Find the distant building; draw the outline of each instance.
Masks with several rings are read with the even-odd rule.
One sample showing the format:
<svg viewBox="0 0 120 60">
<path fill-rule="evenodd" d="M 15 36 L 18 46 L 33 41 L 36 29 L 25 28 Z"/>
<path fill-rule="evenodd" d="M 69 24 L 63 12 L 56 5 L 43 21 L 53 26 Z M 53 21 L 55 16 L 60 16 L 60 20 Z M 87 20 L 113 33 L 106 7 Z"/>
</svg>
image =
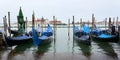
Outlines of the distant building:
<svg viewBox="0 0 120 60">
<path fill-rule="evenodd" d="M 35 20 L 35 25 L 38 24 L 43 24 L 43 25 L 47 24 L 47 19 L 41 19 L 43 18 Z M 32 21 L 33 20 L 26 22 L 30 25 L 32 25 Z"/>
<path fill-rule="evenodd" d="M 98 21 L 100 22 L 95 22 L 96 24 L 101 25 L 105 24 L 105 22 L 103 21 Z"/>
<path fill-rule="evenodd" d="M 91 22 L 82 22 L 82 23 L 89 24 L 87 23 L 91 24 Z M 77 22 L 74 23 L 77 24 L 81 24 L 81 22 Z"/>
<path fill-rule="evenodd" d="M 53 25 L 55 24 L 58 25 L 65 24 L 60 21 L 52 21 L 54 20 L 48 22 Z"/>
</svg>

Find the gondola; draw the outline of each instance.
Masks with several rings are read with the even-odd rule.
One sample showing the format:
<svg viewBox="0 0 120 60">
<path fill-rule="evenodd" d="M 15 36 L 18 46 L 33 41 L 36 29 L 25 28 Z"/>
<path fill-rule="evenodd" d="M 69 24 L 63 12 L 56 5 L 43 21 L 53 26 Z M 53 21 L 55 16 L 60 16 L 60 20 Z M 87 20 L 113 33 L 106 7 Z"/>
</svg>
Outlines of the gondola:
<svg viewBox="0 0 120 60">
<path fill-rule="evenodd" d="M 23 35 L 13 37 L 7 36 L 1 31 L 0 30 L 0 35 L 1 35 L 3 40 L 1 41 L 3 41 L 3 45 L 10 46 L 18 45 L 27 43 L 28 42 L 32 40 L 32 37 L 27 34 L 21 34 Z"/>
<path fill-rule="evenodd" d="M 22 35 L 22 36 L 13 37 L 9 37 L 5 36 L 5 42 L 7 42 L 7 45 L 11 46 L 16 45 L 24 44 L 30 41 L 32 38 L 26 35 Z"/>
<path fill-rule="evenodd" d="M 119 41 L 118 37 L 119 37 L 118 33 L 115 33 L 115 31 L 113 33 L 113 31 L 109 33 L 108 30 L 95 29 L 93 31 L 92 29 L 90 33 L 92 34 L 90 34 L 92 38 L 99 41 L 108 42 L 118 42 Z M 114 30 L 115 29 L 112 29 L 110 30 Z"/>
<path fill-rule="evenodd" d="M 118 35 L 110 35 L 106 34 L 102 34 L 100 35 L 96 36 L 98 35 L 91 35 L 91 36 L 93 39 L 105 42 L 118 42 L 119 41 L 118 38 L 119 38 Z"/>
<path fill-rule="evenodd" d="M 27 42 L 31 41 L 32 37 L 31 36 L 23 35 L 21 36 L 12 37 L 4 36 L 5 41 L 4 39 L 4 42 L 9 46 L 18 45 L 22 44 L 26 44 Z"/>
<path fill-rule="evenodd" d="M 75 40 L 80 43 L 83 43 L 91 45 L 90 44 L 90 40 L 89 37 L 90 39 L 88 32 L 88 27 L 87 27 L 84 25 L 83 25 L 81 30 L 76 26 L 73 27 L 74 32 L 73 30 L 74 34 L 75 35 L 73 35 Z"/>
<path fill-rule="evenodd" d="M 34 28 L 32 28 L 33 38 L 32 36 L 33 40 L 33 43 L 35 46 L 43 44 L 47 44 L 51 42 L 52 42 L 53 31 L 51 26 L 48 24 L 47 29 L 45 31 L 41 32 L 41 36 L 37 36 L 39 35 L 36 33 Z"/>
</svg>

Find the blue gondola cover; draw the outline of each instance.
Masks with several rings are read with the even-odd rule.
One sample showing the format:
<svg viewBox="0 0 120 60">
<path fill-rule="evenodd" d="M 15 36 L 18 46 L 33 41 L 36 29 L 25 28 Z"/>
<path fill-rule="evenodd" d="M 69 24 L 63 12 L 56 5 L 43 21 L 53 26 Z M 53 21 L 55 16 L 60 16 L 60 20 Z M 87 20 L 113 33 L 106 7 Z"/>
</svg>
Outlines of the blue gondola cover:
<svg viewBox="0 0 120 60">
<path fill-rule="evenodd" d="M 46 30 L 42 32 L 42 37 L 43 35 L 48 36 L 52 36 L 53 35 L 53 31 L 51 25 L 50 27 L 49 23 Z"/>
<path fill-rule="evenodd" d="M 112 36 L 106 34 L 102 34 L 97 37 L 101 38 L 111 38 Z"/>
<path fill-rule="evenodd" d="M 38 39 L 38 37 L 37 33 L 36 33 L 34 28 L 32 28 L 32 30 L 33 38 L 32 36 L 33 41 L 33 45 L 36 46 L 39 44 L 40 44 L 41 40 L 42 39 Z"/>
<path fill-rule="evenodd" d="M 82 29 L 87 35 L 89 32 L 89 28 L 87 26 L 83 25 L 82 28 Z"/>
</svg>

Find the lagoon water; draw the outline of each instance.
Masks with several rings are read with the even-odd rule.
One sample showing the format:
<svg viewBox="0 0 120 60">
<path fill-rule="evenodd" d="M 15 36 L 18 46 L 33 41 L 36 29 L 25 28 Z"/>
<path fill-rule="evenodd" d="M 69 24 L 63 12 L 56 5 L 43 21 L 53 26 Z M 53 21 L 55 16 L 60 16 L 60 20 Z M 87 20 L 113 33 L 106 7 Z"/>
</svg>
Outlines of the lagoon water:
<svg viewBox="0 0 120 60">
<path fill-rule="evenodd" d="M 73 36 L 73 29 L 71 28 L 58 28 L 57 27 L 55 36 L 53 36 L 53 42 L 50 44 L 43 46 L 39 46 L 35 47 L 31 44 L 33 43 L 22 44 L 24 45 L 16 46 L 12 47 L 12 50 L 11 48 L 0 50 L 0 60 L 120 60 L 120 45 L 117 43 L 109 43 L 99 42 L 91 41 L 91 45 L 90 46 L 82 44 L 79 44 L 74 41 Z"/>
</svg>

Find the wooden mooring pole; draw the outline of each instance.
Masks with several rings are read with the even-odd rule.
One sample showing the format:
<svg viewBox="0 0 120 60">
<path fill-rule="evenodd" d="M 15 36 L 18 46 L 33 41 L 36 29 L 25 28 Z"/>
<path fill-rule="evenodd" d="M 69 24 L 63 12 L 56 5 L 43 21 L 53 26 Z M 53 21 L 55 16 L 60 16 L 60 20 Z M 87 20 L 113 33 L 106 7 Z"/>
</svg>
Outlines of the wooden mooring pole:
<svg viewBox="0 0 120 60">
<path fill-rule="evenodd" d="M 3 18 L 3 28 L 4 28 L 2 32 L 1 30 L 0 37 L 0 49 L 2 47 L 4 38 L 3 35 L 3 34 L 7 36 L 7 20 L 6 16 L 4 17 Z"/>
<path fill-rule="evenodd" d="M 82 17 L 80 20 L 80 30 L 82 26 Z"/>
<path fill-rule="evenodd" d="M 73 30 L 73 49 L 74 47 L 74 28 Z M 73 18 L 73 29 L 75 25 L 74 15 Z"/>
<path fill-rule="evenodd" d="M 119 39 L 119 43 L 120 41 L 120 24 L 118 27 Z"/>
<path fill-rule="evenodd" d="M 10 12 L 8 12 L 8 19 L 9 29 L 11 30 L 11 26 L 10 21 Z M 9 34 L 11 38 L 11 31 L 9 33 Z"/>
<path fill-rule="evenodd" d="M 68 19 L 68 37 L 70 34 L 70 19 Z"/>
<path fill-rule="evenodd" d="M 105 31 L 107 27 L 107 18 L 105 18 Z"/>
<path fill-rule="evenodd" d="M 70 28 L 70 19 L 68 19 L 68 28 Z"/>
<path fill-rule="evenodd" d="M 53 21 L 55 22 L 53 22 L 54 34 L 54 44 L 56 41 L 56 20 L 54 15 L 53 17 Z"/>
<path fill-rule="evenodd" d="M 94 29 L 94 25 L 95 19 L 94 14 L 92 14 L 92 29 Z"/>
<path fill-rule="evenodd" d="M 7 20 L 6 15 L 4 18 L 3 16 L 3 21 L 4 29 L 4 33 L 7 37 Z"/>
<path fill-rule="evenodd" d="M 3 38 L 1 33 L 0 35 L 0 48 L 1 48 L 3 44 L 2 40 L 3 42 Z"/>
<path fill-rule="evenodd" d="M 25 32 L 27 32 L 27 29 L 28 25 L 27 27 L 28 23 L 27 25 L 28 21 L 26 16 L 25 27 Z"/>
</svg>

